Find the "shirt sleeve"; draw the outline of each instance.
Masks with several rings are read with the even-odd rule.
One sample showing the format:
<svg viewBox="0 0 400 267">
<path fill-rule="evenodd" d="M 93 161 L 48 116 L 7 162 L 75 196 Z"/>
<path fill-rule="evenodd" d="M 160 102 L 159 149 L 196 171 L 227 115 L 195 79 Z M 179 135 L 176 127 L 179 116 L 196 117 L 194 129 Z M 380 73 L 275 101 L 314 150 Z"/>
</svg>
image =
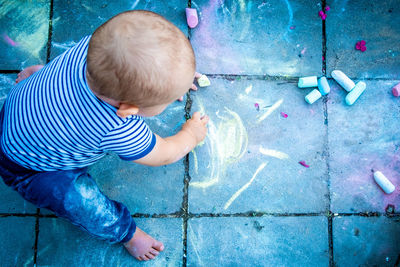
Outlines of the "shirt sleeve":
<svg viewBox="0 0 400 267">
<path fill-rule="evenodd" d="M 138 159 L 143 157 L 149 153 L 154 147 L 156 142 L 156 138 L 154 134 L 146 124 L 141 117 L 134 117 L 133 119 L 129 119 L 125 122 L 113 129 L 107 134 L 103 138 L 100 144 L 100 149 L 107 151 L 112 151 L 118 154 L 121 159 L 130 161 Z"/>
</svg>

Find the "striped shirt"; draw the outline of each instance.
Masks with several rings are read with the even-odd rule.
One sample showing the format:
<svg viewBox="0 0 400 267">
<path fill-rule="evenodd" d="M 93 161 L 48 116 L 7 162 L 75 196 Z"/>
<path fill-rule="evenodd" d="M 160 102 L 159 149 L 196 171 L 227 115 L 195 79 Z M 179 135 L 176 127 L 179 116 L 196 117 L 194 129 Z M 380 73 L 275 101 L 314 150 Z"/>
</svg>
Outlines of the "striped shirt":
<svg viewBox="0 0 400 267">
<path fill-rule="evenodd" d="M 132 115 L 124 119 L 116 115 L 116 108 L 97 98 L 87 85 L 85 74 L 86 70 L 86 56 L 90 36 L 86 36 L 76 45 L 53 60 L 42 69 L 12 88 L 4 106 L 3 134 L 1 138 L 2 149 L 9 158 L 24 167 L 39 171 L 69 170 L 88 166 L 101 158 L 109 151 L 116 152 L 123 160 L 133 160 L 141 158 L 150 152 L 154 147 L 156 138 L 140 116 Z"/>
</svg>

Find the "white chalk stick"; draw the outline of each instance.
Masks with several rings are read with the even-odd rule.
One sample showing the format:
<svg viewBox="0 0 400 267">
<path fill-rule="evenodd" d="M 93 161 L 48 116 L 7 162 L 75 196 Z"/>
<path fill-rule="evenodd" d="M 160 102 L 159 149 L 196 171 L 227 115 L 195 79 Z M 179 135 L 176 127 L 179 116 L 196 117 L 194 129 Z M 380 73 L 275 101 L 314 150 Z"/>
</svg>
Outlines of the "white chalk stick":
<svg viewBox="0 0 400 267">
<path fill-rule="evenodd" d="M 379 171 L 375 171 L 374 174 L 374 179 L 376 182 L 382 189 L 386 194 L 390 194 L 395 190 L 395 186 Z"/>
<path fill-rule="evenodd" d="M 198 78 L 197 81 L 200 87 L 205 87 L 210 85 L 211 84 L 207 76 L 205 75 L 200 75 L 202 76 Z"/>
<path fill-rule="evenodd" d="M 359 81 L 353 89 L 353 90 L 348 93 L 345 99 L 346 104 L 348 105 L 352 105 L 360 96 L 365 90 L 366 89 L 366 85 L 364 82 L 360 81 Z"/>
<path fill-rule="evenodd" d="M 349 92 L 355 87 L 355 83 L 347 76 L 341 71 L 339 70 L 336 70 L 332 71 L 331 75 L 336 81 L 338 83 L 347 91 Z"/>
<path fill-rule="evenodd" d="M 300 88 L 317 87 L 318 85 L 317 76 L 308 76 L 310 77 L 305 77 L 299 78 L 298 85 L 299 89 Z"/>
<path fill-rule="evenodd" d="M 326 78 L 327 77 L 320 77 L 322 78 L 318 79 L 318 85 L 319 91 L 320 91 L 322 95 L 327 95 L 330 91 L 330 87 Z"/>
<path fill-rule="evenodd" d="M 322 97 L 322 96 L 319 90 L 315 89 L 314 90 L 310 92 L 310 93 L 305 96 L 305 101 L 309 103 L 310 104 L 312 104 L 317 100 Z"/>
</svg>

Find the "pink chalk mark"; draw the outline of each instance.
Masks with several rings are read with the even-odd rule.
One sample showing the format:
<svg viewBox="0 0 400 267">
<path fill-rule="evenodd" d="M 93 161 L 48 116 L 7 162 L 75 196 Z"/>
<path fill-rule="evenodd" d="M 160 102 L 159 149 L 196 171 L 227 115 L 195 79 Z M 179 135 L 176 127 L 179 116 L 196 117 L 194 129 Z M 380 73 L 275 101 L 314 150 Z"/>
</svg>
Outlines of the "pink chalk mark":
<svg viewBox="0 0 400 267">
<path fill-rule="evenodd" d="M 330 9 L 329 5 L 328 7 L 327 5 L 325 8 L 325 11 L 329 11 Z"/>
<path fill-rule="evenodd" d="M 326 57 L 322 56 L 322 60 L 325 60 L 325 58 Z"/>
<path fill-rule="evenodd" d="M 4 33 L 3 35 L 3 39 L 4 39 L 6 43 L 12 46 L 18 46 L 19 44 L 11 39 L 8 35 Z"/>
<path fill-rule="evenodd" d="M 302 161 L 299 161 L 299 164 L 307 168 L 311 167 L 307 164 L 306 163 L 303 159 Z"/>
<path fill-rule="evenodd" d="M 254 105 L 257 110 L 258 112 L 260 108 L 258 103 L 255 103 Z"/>
<path fill-rule="evenodd" d="M 290 29 L 292 30 L 296 28 L 295 26 L 291 26 Z"/>
<path fill-rule="evenodd" d="M 327 15 L 325 14 L 321 16 L 321 19 L 324 20 L 326 19 Z"/>
<path fill-rule="evenodd" d="M 186 15 L 187 23 L 190 28 L 193 28 L 197 26 L 198 24 L 198 19 L 197 10 L 193 8 L 186 8 Z"/>
<path fill-rule="evenodd" d="M 288 116 L 286 113 L 282 112 L 280 112 L 281 116 L 285 118 L 289 117 Z"/>
<path fill-rule="evenodd" d="M 302 55 L 304 55 L 307 50 L 307 48 L 303 48 L 301 52 Z"/>
<path fill-rule="evenodd" d="M 365 45 L 366 45 L 366 42 L 364 40 L 360 40 L 362 41 L 357 42 L 355 47 L 357 50 L 361 50 L 363 52 L 367 50 L 365 49 L 367 49 Z"/>
<path fill-rule="evenodd" d="M 320 10 L 318 13 L 318 14 L 320 17 L 324 15 L 325 14 L 323 10 Z"/>
<path fill-rule="evenodd" d="M 396 85 L 392 88 L 392 93 L 395 97 L 399 97 L 400 95 L 400 83 Z"/>
</svg>

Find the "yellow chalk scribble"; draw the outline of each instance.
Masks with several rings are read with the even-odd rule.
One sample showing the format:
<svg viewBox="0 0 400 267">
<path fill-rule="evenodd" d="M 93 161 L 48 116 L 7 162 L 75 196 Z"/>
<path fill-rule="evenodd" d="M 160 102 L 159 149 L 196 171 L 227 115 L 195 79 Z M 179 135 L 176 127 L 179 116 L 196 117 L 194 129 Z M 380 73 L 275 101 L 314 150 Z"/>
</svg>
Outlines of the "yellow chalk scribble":
<svg viewBox="0 0 400 267">
<path fill-rule="evenodd" d="M 260 146 L 259 151 L 261 154 L 273 157 L 280 159 L 287 159 L 290 157 L 287 154 L 280 151 L 268 149 L 263 149 L 265 148 L 261 147 Z"/>
<path fill-rule="evenodd" d="M 249 86 L 245 89 L 246 94 L 248 94 L 252 91 L 252 87 L 254 86 L 251 85 Z"/>
<path fill-rule="evenodd" d="M 247 189 L 254 180 L 260 171 L 264 169 L 267 164 L 268 163 L 262 163 L 258 168 L 255 173 L 254 173 L 252 178 L 250 179 L 248 183 L 247 183 L 234 194 L 232 196 L 226 203 L 224 206 L 224 208 L 225 210 L 229 208 L 229 207 L 232 203 L 243 191 Z"/>
<path fill-rule="evenodd" d="M 283 103 L 283 99 L 281 99 L 275 103 L 270 107 L 268 109 L 264 114 L 260 116 L 257 122 L 258 123 L 259 123 L 268 117 L 273 112 Z"/>
<path fill-rule="evenodd" d="M 247 132 L 239 115 L 233 111 L 226 107 L 225 106 L 223 112 L 217 112 L 216 115 L 219 120 L 217 126 L 211 117 L 208 126 L 208 134 L 205 141 L 208 151 L 207 155 L 210 155 L 211 173 L 210 178 L 204 181 L 198 182 L 191 182 L 190 185 L 195 187 L 206 188 L 216 184 L 219 180 L 224 175 L 228 165 L 238 161 L 244 154 L 247 150 L 248 140 Z M 204 107 L 201 101 L 197 99 L 200 107 L 200 112 L 204 112 Z M 195 170 L 197 173 L 197 156 L 194 152 L 195 160 Z"/>
</svg>

